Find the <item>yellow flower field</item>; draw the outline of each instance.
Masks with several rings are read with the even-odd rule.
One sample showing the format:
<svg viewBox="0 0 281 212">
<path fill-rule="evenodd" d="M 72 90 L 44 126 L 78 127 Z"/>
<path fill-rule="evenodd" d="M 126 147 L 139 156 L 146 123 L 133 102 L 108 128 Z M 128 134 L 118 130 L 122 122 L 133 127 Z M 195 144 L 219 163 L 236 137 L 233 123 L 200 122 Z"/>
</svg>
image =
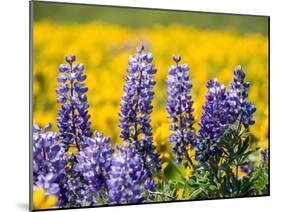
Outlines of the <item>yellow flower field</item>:
<svg viewBox="0 0 281 212">
<path fill-rule="evenodd" d="M 233 75 L 233 70 L 236 65 L 241 64 L 246 74 L 246 81 L 252 83 L 248 99 L 255 104 L 257 111 L 254 117 L 256 124 L 251 127 L 254 136 L 253 143 L 263 148 L 268 148 L 268 37 L 255 33 L 242 34 L 232 31 L 213 31 L 178 25 L 160 26 L 141 28 L 132 28 L 96 22 L 81 24 L 57 24 L 47 21 L 37 21 L 34 25 L 34 56 L 33 71 L 34 111 L 34 122 L 42 126 L 50 122 L 56 125 L 57 110 L 59 106 L 55 100 L 57 96 L 55 90 L 57 86 L 58 67 L 62 62 L 65 55 L 73 54 L 77 56 L 77 61 L 84 64 L 87 77 L 86 83 L 89 89 L 88 96 L 92 126 L 93 130 L 101 131 L 107 136 L 111 137 L 113 143 L 122 143 L 119 137 L 118 116 L 125 78 L 128 57 L 134 53 L 137 46 L 141 43 L 152 53 L 154 58 L 153 62 L 157 70 L 156 76 L 155 97 L 153 101 L 154 109 L 152 115 L 152 122 L 154 137 L 154 143 L 162 157 L 171 158 L 171 146 L 168 141 L 169 131 L 169 122 L 166 111 L 166 79 L 169 67 L 172 63 L 171 54 L 177 54 L 182 56 L 182 61 L 190 66 L 190 77 L 193 85 L 192 92 L 194 102 L 196 125 L 197 130 L 207 90 L 205 85 L 208 80 L 215 77 L 227 86 Z"/>
</svg>

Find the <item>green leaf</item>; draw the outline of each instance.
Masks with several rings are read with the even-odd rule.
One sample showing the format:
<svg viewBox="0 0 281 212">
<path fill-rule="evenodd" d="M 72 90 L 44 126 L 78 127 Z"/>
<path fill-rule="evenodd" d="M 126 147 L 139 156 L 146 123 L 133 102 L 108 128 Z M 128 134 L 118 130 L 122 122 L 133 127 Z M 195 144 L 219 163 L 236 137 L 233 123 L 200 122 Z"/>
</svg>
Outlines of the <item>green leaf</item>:
<svg viewBox="0 0 281 212">
<path fill-rule="evenodd" d="M 203 192 L 202 188 L 200 188 L 194 191 L 190 194 L 190 199 L 193 200 L 198 198 L 196 197 L 200 197 L 198 196 Z"/>
</svg>

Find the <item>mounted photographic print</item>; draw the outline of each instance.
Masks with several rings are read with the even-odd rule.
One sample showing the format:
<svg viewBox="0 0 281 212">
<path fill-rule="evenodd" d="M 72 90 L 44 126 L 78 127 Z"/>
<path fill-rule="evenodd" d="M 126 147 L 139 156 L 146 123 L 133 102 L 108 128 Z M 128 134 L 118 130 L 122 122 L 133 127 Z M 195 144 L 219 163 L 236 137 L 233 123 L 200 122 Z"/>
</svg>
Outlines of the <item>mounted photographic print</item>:
<svg viewBox="0 0 281 212">
<path fill-rule="evenodd" d="M 269 196 L 269 16 L 213 13 L 68 3 L 30 1 L 30 210 L 70 209 L 77 208 L 156 203 L 264 196 Z"/>
</svg>

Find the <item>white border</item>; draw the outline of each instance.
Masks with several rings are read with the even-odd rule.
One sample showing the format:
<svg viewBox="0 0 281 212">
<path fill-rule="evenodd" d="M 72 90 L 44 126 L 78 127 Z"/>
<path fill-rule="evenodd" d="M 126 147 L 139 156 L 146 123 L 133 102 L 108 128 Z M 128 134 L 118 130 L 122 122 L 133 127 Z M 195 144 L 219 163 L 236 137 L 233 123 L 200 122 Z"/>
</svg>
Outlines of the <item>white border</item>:
<svg viewBox="0 0 281 212">
<path fill-rule="evenodd" d="M 28 71 L 29 51 L 29 38 L 28 33 L 29 25 L 28 21 L 29 17 L 27 0 L 9 0 L 1 2 L 0 22 L 1 20 L 1 34 L 0 57 L 1 61 L 0 72 L 0 93 L 0 133 L 1 131 L 0 144 L 0 211 L 27 211 L 28 201 L 28 136 L 29 128 L 28 121 L 29 117 L 28 112 L 29 105 L 28 100 L 29 91 L 28 93 L 29 76 Z M 116 207 L 84 209 L 78 211 L 113 211 L 118 212 L 145 211 L 199 211 L 203 210 L 220 212 L 219 211 L 237 212 L 240 211 L 259 211 L 274 210 L 279 207 L 281 187 L 280 178 L 281 169 L 280 162 L 281 141 L 279 133 L 280 123 L 281 119 L 280 114 L 281 99 L 280 92 L 281 69 L 280 65 L 281 31 L 280 23 L 281 17 L 278 1 L 270 0 L 265 1 L 257 0 L 253 1 L 238 0 L 234 1 L 230 0 L 226 1 L 212 0 L 199 0 L 195 1 L 179 0 L 168 1 L 162 0 L 94 0 L 68 0 L 68 2 L 90 3 L 108 5 L 113 5 L 171 9 L 235 13 L 244 14 L 267 15 L 271 15 L 271 111 L 271 197 L 224 200 L 217 200 L 193 202 Z"/>
</svg>

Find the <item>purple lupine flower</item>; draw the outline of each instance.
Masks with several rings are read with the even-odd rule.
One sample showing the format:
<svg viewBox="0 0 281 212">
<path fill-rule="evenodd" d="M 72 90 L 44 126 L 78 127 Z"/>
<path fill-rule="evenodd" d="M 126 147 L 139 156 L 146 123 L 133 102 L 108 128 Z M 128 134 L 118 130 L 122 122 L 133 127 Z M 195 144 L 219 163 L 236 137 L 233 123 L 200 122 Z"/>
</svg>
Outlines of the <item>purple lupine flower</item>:
<svg viewBox="0 0 281 212">
<path fill-rule="evenodd" d="M 234 123 L 240 118 L 240 122 L 244 125 L 245 128 L 247 128 L 255 123 L 253 119 L 253 115 L 256 110 L 255 106 L 251 103 L 247 102 L 248 93 L 250 88 L 250 84 L 249 82 L 245 82 L 245 74 L 241 66 L 240 65 L 234 68 L 234 77 L 232 82 L 230 83 L 228 95 L 228 102 L 230 106 L 229 115 L 229 122 L 233 124 Z"/>
<path fill-rule="evenodd" d="M 56 194 L 58 197 L 58 205 L 64 205 L 65 201 L 64 193 L 63 195 L 62 191 L 61 193 L 63 185 L 66 181 L 66 175 L 65 170 L 66 162 L 66 158 L 64 154 L 64 149 L 61 144 L 58 143 L 59 138 L 55 133 L 51 131 L 51 124 L 46 125 L 43 129 L 36 125 L 33 126 L 33 168 L 32 166 L 33 174 L 33 182 L 35 187 L 41 185 L 45 190 L 51 194 L 57 193 Z M 59 187 L 60 193 L 51 191 L 57 190 L 50 184 L 57 184 Z M 47 190 L 46 190 L 49 185 L 51 187 Z"/>
<path fill-rule="evenodd" d="M 103 134 L 95 132 L 92 138 L 88 138 L 87 142 L 88 142 L 89 146 L 85 148 L 81 151 L 77 157 L 78 165 L 77 164 L 78 169 L 83 175 L 84 179 L 88 181 L 91 186 L 90 188 L 92 192 L 97 192 L 102 189 L 106 189 L 106 181 L 108 177 L 108 173 L 110 170 L 111 165 L 112 155 L 114 151 L 112 147 L 110 142 L 110 138 L 104 136 Z"/>
<path fill-rule="evenodd" d="M 40 128 L 36 125 L 34 125 L 33 129 L 33 176 L 35 181 L 37 180 L 38 176 L 43 175 L 41 176 L 46 176 L 49 172 L 58 173 L 56 174 L 62 173 L 66 164 L 65 161 L 64 150 L 58 142 L 58 137 L 55 132 L 50 131 L 51 125 L 49 124 L 44 128 Z"/>
<path fill-rule="evenodd" d="M 120 115 L 120 122 L 119 126 L 121 129 L 121 133 L 120 137 L 127 143 L 133 143 L 138 153 L 141 157 L 145 168 L 148 172 L 153 173 L 161 169 L 159 156 L 155 148 L 152 143 L 152 137 L 151 120 L 150 116 L 153 107 L 151 103 L 154 96 L 153 88 L 155 84 L 154 77 L 156 70 L 152 63 L 153 58 L 151 53 L 144 53 L 144 47 L 140 46 L 137 50 L 137 53 L 129 58 L 126 80 L 126 84 L 124 87 L 124 94 L 122 98 Z"/>
<path fill-rule="evenodd" d="M 56 178 L 56 175 L 53 173 L 49 173 L 45 176 L 41 175 L 39 175 L 37 181 L 35 183 L 35 187 L 39 187 L 43 188 L 46 194 L 49 195 L 54 195 L 58 196 L 60 191 L 60 188 Z"/>
<path fill-rule="evenodd" d="M 217 145 L 220 141 L 221 137 L 225 131 L 227 127 L 228 121 L 227 117 L 229 108 L 227 102 L 226 90 L 224 85 L 219 83 L 216 78 L 212 80 L 208 81 L 207 85 L 208 91 L 205 104 L 203 107 L 203 112 L 200 123 L 199 122 L 200 127 L 196 147 L 197 147 L 196 154 L 196 159 L 201 162 L 205 162 L 211 156 L 217 154 L 221 154 L 222 150 Z"/>
<path fill-rule="evenodd" d="M 59 85 L 56 91 L 59 96 L 57 100 L 58 103 L 62 104 L 60 109 L 58 113 L 57 124 L 60 134 L 62 142 L 66 145 L 66 150 L 71 144 L 77 147 L 78 151 L 86 145 L 85 137 L 91 137 L 92 133 L 90 129 L 90 124 L 91 124 L 89 120 L 90 116 L 88 113 L 89 103 L 88 105 L 86 93 L 88 89 L 83 81 L 87 78 L 83 71 L 85 67 L 81 64 L 73 64 L 76 58 L 77 57 L 73 56 L 67 56 L 65 60 L 66 60 L 67 64 L 63 64 L 59 66 L 59 70 L 60 74 L 58 78 Z"/>
<path fill-rule="evenodd" d="M 77 159 L 75 155 L 72 154 L 68 156 L 68 165 L 66 168 L 66 172 L 69 177 L 63 188 L 63 192 L 65 196 L 67 204 L 69 204 L 73 207 L 82 207 L 93 206 L 96 202 L 95 198 L 95 194 L 92 190 L 92 186 L 88 183 L 88 181 L 84 179 L 83 175 L 79 170 L 79 164 L 77 163 Z"/>
<path fill-rule="evenodd" d="M 140 203 L 144 201 L 144 184 L 146 176 L 141 157 L 139 155 L 135 150 L 135 148 L 130 144 L 126 144 L 125 147 L 117 147 L 119 153 L 113 157 L 112 162 L 111 170 L 109 173 L 109 178 L 107 181 L 108 189 L 109 189 L 108 193 L 111 204 L 119 204 L 136 203 Z"/>
<path fill-rule="evenodd" d="M 107 191 L 107 186 L 106 182 L 108 178 L 108 174 L 110 170 L 113 151 L 113 149 L 111 146 L 110 139 L 106 137 L 101 133 L 95 132 L 92 138 L 86 138 L 87 146 L 82 149 L 76 156 L 72 154 L 68 156 L 68 165 L 66 169 L 66 173 L 70 176 L 66 184 L 65 191 L 66 196 L 68 201 L 71 205 L 76 207 L 87 206 L 93 206 L 96 201 L 95 199 L 98 193 L 103 193 Z"/>
<path fill-rule="evenodd" d="M 173 59 L 176 63 L 176 65 L 172 65 L 169 69 L 169 73 L 167 81 L 168 88 L 167 92 L 168 94 L 167 105 L 167 109 L 169 116 L 171 120 L 171 124 L 170 129 L 174 132 L 170 135 L 169 140 L 173 145 L 173 151 L 176 158 L 177 163 L 180 163 L 184 159 L 188 159 L 189 163 L 193 164 L 187 152 L 187 147 L 192 145 L 195 139 L 195 133 L 193 127 L 194 118 L 192 114 L 193 110 L 192 106 L 193 104 L 191 95 L 191 91 L 192 85 L 189 78 L 189 67 L 185 64 L 179 65 L 181 58 L 180 56 L 173 56 Z"/>
</svg>

